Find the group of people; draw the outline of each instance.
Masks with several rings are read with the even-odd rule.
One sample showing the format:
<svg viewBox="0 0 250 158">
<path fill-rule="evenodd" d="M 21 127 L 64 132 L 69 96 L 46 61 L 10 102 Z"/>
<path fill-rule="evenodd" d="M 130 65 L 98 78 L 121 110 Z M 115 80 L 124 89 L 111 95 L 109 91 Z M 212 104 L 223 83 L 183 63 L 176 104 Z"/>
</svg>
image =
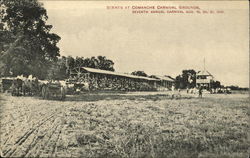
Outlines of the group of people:
<svg viewBox="0 0 250 158">
<path fill-rule="evenodd" d="M 213 88 L 212 90 L 211 88 L 211 93 L 214 94 L 220 93 L 229 94 L 231 93 L 231 89 L 229 88 Z"/>
<path fill-rule="evenodd" d="M 201 98 L 202 98 L 202 96 L 204 89 L 201 87 L 196 87 L 192 88 L 187 88 L 186 90 L 187 94 L 197 94 L 198 92 L 198 97 Z M 171 89 L 172 91 L 172 98 L 174 98 L 177 97 L 175 98 L 181 97 L 181 93 L 180 95 L 181 90 L 179 89 L 176 90 L 174 85 L 173 84 Z"/>
<path fill-rule="evenodd" d="M 146 81 L 140 80 L 123 78 L 116 77 L 110 78 L 112 77 L 94 76 L 96 77 L 88 78 L 83 78 L 79 79 L 76 77 L 75 79 L 71 79 L 71 80 L 75 80 L 79 81 L 79 80 L 84 84 L 88 83 L 89 89 L 94 91 L 97 90 L 105 90 L 124 91 L 147 91 L 156 90 L 156 88 L 154 88 L 154 86 Z"/>
<path fill-rule="evenodd" d="M 22 75 L 21 75 L 19 76 L 18 76 L 14 79 L 10 88 L 11 88 L 11 92 L 13 96 L 28 95 L 33 95 L 38 93 L 39 89 L 39 82 L 37 78 L 32 76 L 33 75 L 28 75 L 30 76 L 26 77 Z"/>
</svg>

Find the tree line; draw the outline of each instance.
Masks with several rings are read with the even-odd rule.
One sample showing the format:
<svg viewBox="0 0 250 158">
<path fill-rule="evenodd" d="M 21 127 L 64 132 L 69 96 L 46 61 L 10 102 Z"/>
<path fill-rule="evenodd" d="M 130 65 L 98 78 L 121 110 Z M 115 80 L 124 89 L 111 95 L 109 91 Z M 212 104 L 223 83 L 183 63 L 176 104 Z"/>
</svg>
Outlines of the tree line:
<svg viewBox="0 0 250 158">
<path fill-rule="evenodd" d="M 104 70 L 111 71 L 115 71 L 114 67 L 114 63 L 112 60 L 108 59 L 104 56 L 90 57 L 91 58 L 78 57 L 66 56 L 68 57 L 63 56 L 59 58 L 58 57 L 57 61 L 53 62 L 48 70 L 48 73 L 47 78 L 50 79 L 59 79 L 57 80 L 65 79 L 69 77 L 70 71 L 76 68 L 82 67 L 86 67 Z"/>
</svg>

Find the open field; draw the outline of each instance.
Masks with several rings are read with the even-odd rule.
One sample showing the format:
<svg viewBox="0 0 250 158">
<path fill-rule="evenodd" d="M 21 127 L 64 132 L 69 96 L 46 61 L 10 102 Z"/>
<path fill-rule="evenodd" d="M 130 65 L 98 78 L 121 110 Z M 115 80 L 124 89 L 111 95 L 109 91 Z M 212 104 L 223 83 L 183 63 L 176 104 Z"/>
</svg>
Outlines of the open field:
<svg viewBox="0 0 250 158">
<path fill-rule="evenodd" d="M 159 93 L 155 92 L 131 93 L 123 93 L 83 94 L 76 96 L 67 96 L 66 101 L 44 100 L 40 98 L 30 97 L 13 97 L 6 94 L 1 94 L 1 147 L 3 156 L 10 157 L 20 156 L 33 157 L 105 157 L 217 157 L 241 157 L 246 158 L 249 154 L 250 137 L 247 135 L 250 130 L 248 120 L 250 114 L 249 105 L 249 98 L 248 94 L 233 94 L 229 95 L 221 94 L 205 94 L 204 98 L 200 99 L 193 95 L 182 95 L 182 99 L 172 99 L 164 92 Z"/>
</svg>

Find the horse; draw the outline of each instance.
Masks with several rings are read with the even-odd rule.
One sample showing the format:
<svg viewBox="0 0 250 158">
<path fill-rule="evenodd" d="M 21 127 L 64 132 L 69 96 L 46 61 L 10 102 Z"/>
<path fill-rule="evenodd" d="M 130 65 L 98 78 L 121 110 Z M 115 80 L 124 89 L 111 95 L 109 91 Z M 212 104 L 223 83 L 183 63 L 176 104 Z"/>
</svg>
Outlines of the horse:
<svg viewBox="0 0 250 158">
<path fill-rule="evenodd" d="M 12 96 L 21 96 L 21 91 L 22 93 L 23 87 L 22 88 L 23 81 L 20 79 L 16 79 L 14 80 L 13 80 L 11 88 L 12 91 L 11 92 Z"/>
<path fill-rule="evenodd" d="M 39 83 L 37 79 L 35 80 L 31 80 L 27 79 L 25 80 L 24 80 L 22 85 L 23 89 L 23 95 L 27 95 L 25 94 L 32 95 L 38 95 L 41 89 L 39 85 Z"/>
</svg>

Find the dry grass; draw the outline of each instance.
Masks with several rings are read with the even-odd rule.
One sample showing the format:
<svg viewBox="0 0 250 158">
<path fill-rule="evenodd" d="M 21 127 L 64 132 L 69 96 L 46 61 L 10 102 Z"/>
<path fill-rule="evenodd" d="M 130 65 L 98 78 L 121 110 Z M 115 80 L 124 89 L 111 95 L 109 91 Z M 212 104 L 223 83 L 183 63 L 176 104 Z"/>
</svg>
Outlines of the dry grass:
<svg viewBox="0 0 250 158">
<path fill-rule="evenodd" d="M 171 100 L 169 95 L 163 94 L 132 93 L 128 94 L 86 94 L 79 96 L 70 96 L 65 102 L 53 101 L 46 101 L 46 103 L 58 108 L 60 104 L 60 121 L 56 124 L 60 124 L 60 134 L 54 145 L 56 148 L 52 156 L 92 157 L 241 157 L 246 158 L 249 154 L 249 138 L 247 135 L 249 128 L 248 120 L 249 114 L 249 99 L 246 94 L 218 95 L 214 95 L 206 94 L 205 98 L 199 99 L 190 95 L 177 100 Z M 44 101 L 32 98 L 36 104 Z M 5 95 L 4 100 L 10 104 L 10 102 Z M 44 156 L 44 152 L 40 152 L 39 156 Z M 17 98 L 20 99 L 31 99 L 29 98 Z M 48 143 L 51 148 L 54 146 Z"/>
</svg>

